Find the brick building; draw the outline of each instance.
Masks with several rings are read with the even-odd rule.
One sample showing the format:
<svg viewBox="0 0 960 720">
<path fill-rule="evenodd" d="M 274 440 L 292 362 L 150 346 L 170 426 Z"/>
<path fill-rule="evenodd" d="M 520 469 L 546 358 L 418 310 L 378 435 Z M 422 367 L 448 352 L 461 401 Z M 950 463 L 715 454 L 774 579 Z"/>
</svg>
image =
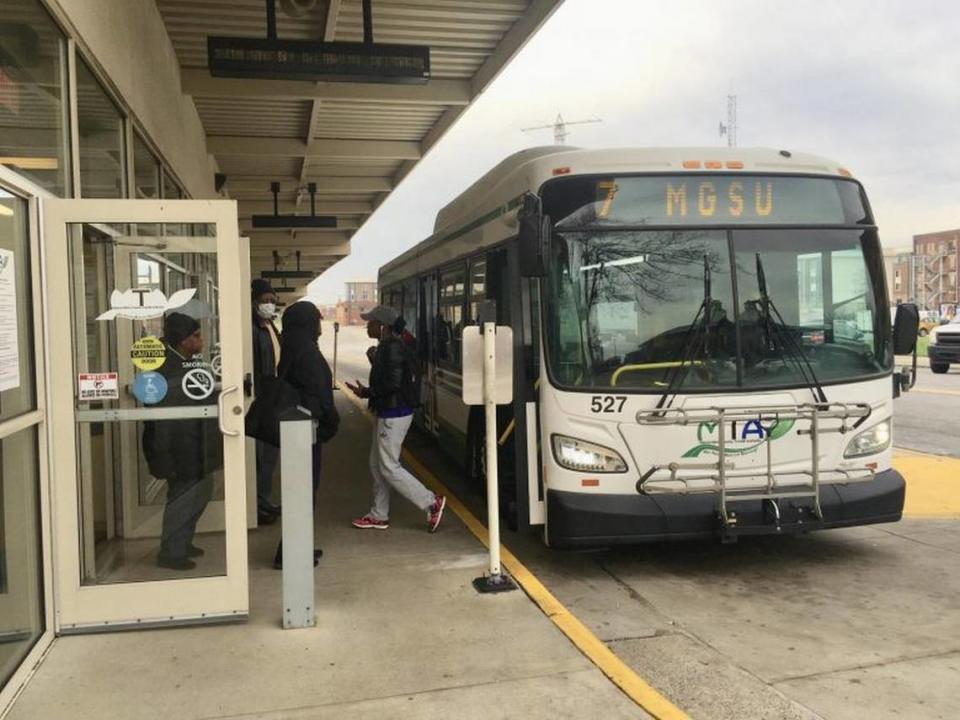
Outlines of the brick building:
<svg viewBox="0 0 960 720">
<path fill-rule="evenodd" d="M 913 239 L 914 244 L 912 281 L 915 301 L 924 309 L 939 311 L 943 315 L 953 315 L 960 300 L 960 287 L 958 287 L 958 253 L 960 253 L 960 229 L 915 235 Z"/>
<path fill-rule="evenodd" d="M 360 316 L 378 304 L 378 290 L 376 281 L 350 281 L 345 283 L 346 287 L 345 298 L 336 304 L 336 321 L 343 325 L 359 325 L 364 323 Z"/>
</svg>

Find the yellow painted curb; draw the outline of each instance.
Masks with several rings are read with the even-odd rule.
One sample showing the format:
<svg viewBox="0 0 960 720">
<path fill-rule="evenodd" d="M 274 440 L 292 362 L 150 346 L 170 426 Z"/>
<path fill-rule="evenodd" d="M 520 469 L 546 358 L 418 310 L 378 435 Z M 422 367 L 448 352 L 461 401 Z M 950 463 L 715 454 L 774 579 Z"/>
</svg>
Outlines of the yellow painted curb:
<svg viewBox="0 0 960 720">
<path fill-rule="evenodd" d="M 909 517 L 943 518 L 960 518 L 960 459 L 914 452 L 909 453 L 897 451 L 894 456 L 893 465 L 904 477 L 906 485 L 906 495 L 904 509 L 904 516 Z"/>
<path fill-rule="evenodd" d="M 501 550 L 501 562 L 513 578 L 542 611 L 575 646 L 637 705 L 658 720 L 689 720 L 689 716 L 668 700 L 619 658 L 557 599 L 517 557 L 504 546 Z M 487 529 L 459 499 L 409 451 L 403 449 L 402 458 L 433 491 L 446 496 L 448 508 L 456 514 L 474 536 L 487 548 L 488 544 Z M 370 418 L 360 399 L 344 388 L 344 395 Z"/>
</svg>

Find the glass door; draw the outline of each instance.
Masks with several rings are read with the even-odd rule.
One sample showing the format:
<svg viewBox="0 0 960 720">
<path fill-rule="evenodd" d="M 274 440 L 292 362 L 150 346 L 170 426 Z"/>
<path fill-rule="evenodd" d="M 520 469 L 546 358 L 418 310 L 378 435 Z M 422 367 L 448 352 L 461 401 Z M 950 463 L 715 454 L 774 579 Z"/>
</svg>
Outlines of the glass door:
<svg viewBox="0 0 960 720">
<path fill-rule="evenodd" d="M 243 364 L 241 308 L 245 285 L 235 205 L 232 201 L 46 200 L 42 204 L 47 294 L 50 378 L 58 589 L 57 616 L 59 632 L 233 618 L 247 613 L 246 487 L 242 384 Z"/>
</svg>

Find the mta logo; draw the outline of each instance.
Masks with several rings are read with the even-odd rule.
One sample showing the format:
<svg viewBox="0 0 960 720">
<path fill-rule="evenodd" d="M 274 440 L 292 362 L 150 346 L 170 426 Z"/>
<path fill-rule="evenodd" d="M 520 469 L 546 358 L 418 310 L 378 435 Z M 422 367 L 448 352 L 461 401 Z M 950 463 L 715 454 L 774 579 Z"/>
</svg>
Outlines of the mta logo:
<svg viewBox="0 0 960 720">
<path fill-rule="evenodd" d="M 786 435 L 793 426 L 795 420 L 774 420 L 765 425 L 760 418 L 743 421 L 732 421 L 721 429 L 718 422 L 700 422 L 697 433 L 698 444 L 684 453 L 683 457 L 697 457 L 703 454 L 719 454 L 719 440 L 714 438 L 718 432 L 724 432 L 728 444 L 725 448 L 725 453 L 737 455 L 746 455 L 757 451 L 768 440 L 772 442 Z"/>
</svg>

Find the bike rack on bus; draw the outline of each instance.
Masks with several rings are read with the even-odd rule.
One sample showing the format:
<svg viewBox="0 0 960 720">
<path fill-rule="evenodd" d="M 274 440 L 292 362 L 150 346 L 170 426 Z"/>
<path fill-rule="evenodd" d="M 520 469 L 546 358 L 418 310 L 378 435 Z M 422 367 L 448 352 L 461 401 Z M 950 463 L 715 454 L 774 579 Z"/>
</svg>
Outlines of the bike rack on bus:
<svg viewBox="0 0 960 720">
<path fill-rule="evenodd" d="M 725 531 L 735 530 L 738 526 L 736 513 L 728 509 L 728 502 L 756 500 L 769 502 L 776 527 L 779 532 L 781 517 L 779 500 L 793 498 L 810 498 L 817 521 L 823 521 L 819 492 L 822 483 L 854 483 L 875 480 L 875 471 L 868 467 L 849 469 L 820 467 L 819 436 L 828 433 L 848 433 L 860 426 L 871 414 L 872 408 L 866 403 L 825 403 L 819 404 L 776 405 L 731 408 L 715 407 L 696 409 L 671 408 L 639 411 L 636 417 L 637 424 L 652 426 L 682 426 L 714 422 L 719 429 L 716 462 L 674 462 L 664 465 L 652 465 L 637 483 L 637 491 L 642 494 L 689 494 L 720 493 L 720 519 Z M 766 464 L 765 469 L 753 468 L 737 469 L 735 462 L 728 458 L 725 424 L 732 421 L 759 421 L 761 425 L 771 429 L 781 422 L 790 421 L 808 423 L 796 431 L 800 435 L 809 435 L 811 442 L 811 470 L 791 470 L 773 471 L 772 434 L 765 432 Z M 758 483 L 730 488 L 728 480 L 757 479 Z M 809 476 L 809 481 L 796 481 L 797 476 Z M 656 476 L 663 471 L 670 472 L 667 476 Z M 837 424 L 823 422 L 839 419 Z"/>
</svg>

